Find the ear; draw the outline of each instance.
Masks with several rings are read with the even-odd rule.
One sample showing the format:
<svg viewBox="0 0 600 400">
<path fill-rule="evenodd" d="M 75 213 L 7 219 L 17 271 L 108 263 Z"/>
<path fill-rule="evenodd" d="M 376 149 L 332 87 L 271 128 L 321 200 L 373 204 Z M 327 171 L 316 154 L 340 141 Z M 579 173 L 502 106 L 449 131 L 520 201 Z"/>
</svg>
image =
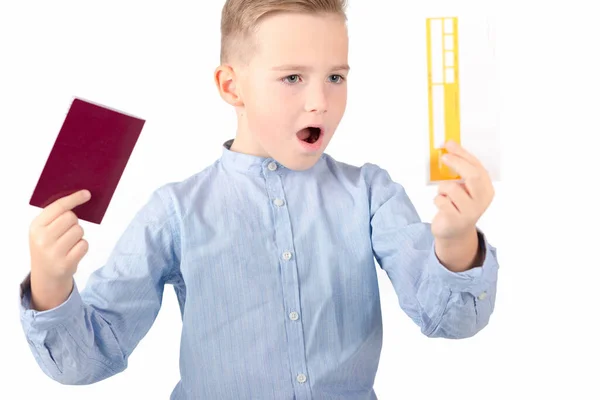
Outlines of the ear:
<svg viewBox="0 0 600 400">
<path fill-rule="evenodd" d="M 229 104 L 233 106 L 243 106 L 244 104 L 241 95 L 236 74 L 233 68 L 229 65 L 220 65 L 215 71 L 214 78 L 221 97 Z"/>
</svg>

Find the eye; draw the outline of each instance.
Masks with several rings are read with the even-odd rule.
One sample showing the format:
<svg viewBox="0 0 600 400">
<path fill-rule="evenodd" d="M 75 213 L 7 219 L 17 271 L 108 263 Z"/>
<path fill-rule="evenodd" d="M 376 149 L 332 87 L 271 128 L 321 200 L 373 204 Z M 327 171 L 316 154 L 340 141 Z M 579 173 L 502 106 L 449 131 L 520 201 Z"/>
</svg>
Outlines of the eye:
<svg viewBox="0 0 600 400">
<path fill-rule="evenodd" d="M 292 75 L 288 76 L 283 79 L 284 83 L 290 84 L 294 84 L 298 82 L 299 82 L 300 78 L 299 75 L 295 74 L 297 75 Z"/>
<path fill-rule="evenodd" d="M 334 83 L 338 84 L 343 82 L 345 78 L 343 76 L 339 75 L 331 75 L 330 77 L 330 81 L 332 81 Z"/>
</svg>

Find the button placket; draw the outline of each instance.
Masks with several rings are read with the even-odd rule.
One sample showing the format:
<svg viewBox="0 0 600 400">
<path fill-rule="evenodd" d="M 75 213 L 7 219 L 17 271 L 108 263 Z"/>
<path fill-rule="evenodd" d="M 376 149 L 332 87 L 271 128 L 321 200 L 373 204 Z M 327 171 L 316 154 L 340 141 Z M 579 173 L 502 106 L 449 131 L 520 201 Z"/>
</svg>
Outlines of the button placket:
<svg viewBox="0 0 600 400">
<path fill-rule="evenodd" d="M 311 395 L 306 373 L 307 367 L 305 357 L 306 347 L 301 318 L 300 293 L 298 274 L 297 256 L 294 252 L 294 242 L 288 206 L 282 181 L 285 177 L 284 169 L 273 161 L 269 161 L 263 167 L 263 176 L 266 181 L 266 185 L 268 198 L 271 203 L 274 228 L 275 248 L 278 253 L 277 257 L 279 261 L 278 270 L 281 275 L 282 294 L 286 320 L 285 327 L 290 363 L 290 372 L 300 384 L 295 387 L 295 394 L 297 399 L 309 399 Z"/>
</svg>

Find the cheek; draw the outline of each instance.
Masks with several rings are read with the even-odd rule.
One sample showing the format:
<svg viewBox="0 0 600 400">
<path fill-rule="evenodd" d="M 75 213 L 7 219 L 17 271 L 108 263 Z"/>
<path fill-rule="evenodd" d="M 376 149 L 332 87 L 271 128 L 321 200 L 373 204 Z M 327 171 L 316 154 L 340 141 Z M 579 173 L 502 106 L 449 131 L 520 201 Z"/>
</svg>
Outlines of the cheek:
<svg viewBox="0 0 600 400">
<path fill-rule="evenodd" d="M 284 129 L 289 124 L 292 117 L 293 109 L 293 97 L 290 92 L 289 88 L 283 87 L 283 84 L 274 83 L 270 83 L 259 87 L 253 88 L 252 95 L 246 105 L 247 114 L 250 123 L 255 127 L 262 130 L 279 130 Z"/>
<path fill-rule="evenodd" d="M 288 114 L 293 111 L 299 96 L 299 89 L 297 88 L 287 86 L 283 83 L 273 83 L 264 89 L 265 97 L 263 100 L 265 105 L 266 103 L 273 114 L 281 115 Z"/>
<path fill-rule="evenodd" d="M 268 115 L 277 114 L 284 108 L 282 104 L 282 95 L 281 90 L 277 90 L 277 86 L 270 83 L 260 85 L 256 85 L 251 88 L 246 106 L 247 109 L 251 110 L 254 115 L 258 116 L 267 114 Z"/>
<path fill-rule="evenodd" d="M 329 100 L 329 118 L 333 119 L 329 121 L 339 123 L 345 112 L 347 104 L 347 90 L 340 88 L 341 89 L 332 94 Z"/>
<path fill-rule="evenodd" d="M 336 108 L 342 111 L 345 109 L 347 102 L 347 86 L 344 85 L 342 88 L 338 88 L 341 89 L 335 93 L 335 100 Z"/>
<path fill-rule="evenodd" d="M 246 118 L 248 127 L 254 136 L 264 144 L 266 142 L 272 142 L 274 138 L 279 137 L 278 133 L 283 131 L 286 118 L 279 111 L 276 107 L 281 107 L 267 97 L 259 95 L 253 98 L 246 107 Z"/>
</svg>

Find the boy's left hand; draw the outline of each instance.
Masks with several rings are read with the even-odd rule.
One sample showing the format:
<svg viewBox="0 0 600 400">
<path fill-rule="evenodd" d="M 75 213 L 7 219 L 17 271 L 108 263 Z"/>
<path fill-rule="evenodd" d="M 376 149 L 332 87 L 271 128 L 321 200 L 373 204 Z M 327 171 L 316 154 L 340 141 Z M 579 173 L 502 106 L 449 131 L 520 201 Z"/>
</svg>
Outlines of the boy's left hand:
<svg viewBox="0 0 600 400">
<path fill-rule="evenodd" d="M 461 146 L 455 142 L 450 141 L 445 146 L 448 152 L 443 158 L 443 162 L 458 173 L 463 181 L 445 181 L 440 183 L 438 187 L 438 193 L 434 201 L 439 211 L 432 221 L 431 230 L 437 241 L 452 242 L 471 236 L 475 230 L 476 223 L 490 204 L 494 196 L 494 189 L 489 174 L 477 158 L 468 152 Z"/>
</svg>

